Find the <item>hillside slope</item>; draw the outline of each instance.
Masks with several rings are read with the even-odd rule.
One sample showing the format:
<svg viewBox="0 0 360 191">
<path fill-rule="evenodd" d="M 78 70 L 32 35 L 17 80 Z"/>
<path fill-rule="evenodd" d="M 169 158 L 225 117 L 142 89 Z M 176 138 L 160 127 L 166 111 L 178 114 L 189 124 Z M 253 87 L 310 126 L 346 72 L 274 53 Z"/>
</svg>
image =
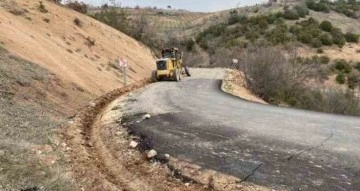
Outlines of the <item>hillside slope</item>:
<svg viewBox="0 0 360 191">
<path fill-rule="evenodd" d="M 123 85 L 121 74 L 110 62 L 114 62 L 119 57 L 123 57 L 127 58 L 131 66 L 129 73 L 131 81 L 142 79 L 148 75 L 151 68 L 152 68 L 154 59 L 149 49 L 143 46 L 131 38 L 107 26 L 88 17 L 71 10 L 63 8 L 50 2 L 43 2 L 44 10 L 40 10 L 40 1 L 6 0 L 0 3 L 0 40 L 4 47 L 10 51 L 49 70 L 64 80 L 75 84 L 97 96 L 112 89 Z M 80 24 L 76 25 L 74 21 L 77 18 Z"/>
<path fill-rule="evenodd" d="M 67 162 L 66 154 L 69 150 L 59 137 L 59 131 L 73 122 L 72 116 L 95 98 L 113 89 L 124 86 L 122 73 L 117 67 L 115 60 L 122 56 L 128 59 L 130 66 L 128 73 L 130 83 L 149 76 L 155 60 L 149 49 L 131 38 L 91 18 L 47 1 L 42 2 L 29 0 L 0 0 L 0 153 L 0 190 L 80 190 L 73 178 L 70 169 L 72 165 Z"/>
</svg>

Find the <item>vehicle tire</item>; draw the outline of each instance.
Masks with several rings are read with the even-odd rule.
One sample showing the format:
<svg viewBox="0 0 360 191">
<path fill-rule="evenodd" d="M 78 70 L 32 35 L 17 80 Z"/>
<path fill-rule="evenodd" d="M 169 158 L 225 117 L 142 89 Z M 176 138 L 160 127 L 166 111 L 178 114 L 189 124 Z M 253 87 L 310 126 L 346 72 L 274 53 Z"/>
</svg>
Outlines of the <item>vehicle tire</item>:
<svg viewBox="0 0 360 191">
<path fill-rule="evenodd" d="M 157 78 L 157 71 L 152 71 L 152 75 L 151 78 L 152 82 L 156 82 L 160 80 Z"/>
<path fill-rule="evenodd" d="M 180 74 L 178 69 L 176 69 L 173 71 L 174 81 L 178 81 L 176 82 L 180 81 Z"/>
<path fill-rule="evenodd" d="M 184 65 L 184 69 L 187 76 L 190 77 L 191 75 L 189 67 L 185 66 Z"/>
</svg>

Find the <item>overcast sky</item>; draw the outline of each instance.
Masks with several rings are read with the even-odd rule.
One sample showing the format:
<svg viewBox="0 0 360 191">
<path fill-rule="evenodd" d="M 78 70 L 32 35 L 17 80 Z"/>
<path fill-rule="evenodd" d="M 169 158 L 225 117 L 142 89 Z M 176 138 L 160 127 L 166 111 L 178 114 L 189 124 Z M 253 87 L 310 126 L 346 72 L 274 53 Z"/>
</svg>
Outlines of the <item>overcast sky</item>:
<svg viewBox="0 0 360 191">
<path fill-rule="evenodd" d="M 258 3 L 266 2 L 266 0 L 117 0 L 117 2 L 120 2 L 122 6 L 129 6 L 133 7 L 137 5 L 142 7 L 149 6 L 153 7 L 155 6 L 159 8 L 165 8 L 169 5 L 175 9 L 184 9 L 193 11 L 210 12 L 239 7 L 250 5 L 254 5 Z M 110 2 L 107 0 L 82 0 L 83 2 L 94 5 L 100 5 Z"/>
</svg>

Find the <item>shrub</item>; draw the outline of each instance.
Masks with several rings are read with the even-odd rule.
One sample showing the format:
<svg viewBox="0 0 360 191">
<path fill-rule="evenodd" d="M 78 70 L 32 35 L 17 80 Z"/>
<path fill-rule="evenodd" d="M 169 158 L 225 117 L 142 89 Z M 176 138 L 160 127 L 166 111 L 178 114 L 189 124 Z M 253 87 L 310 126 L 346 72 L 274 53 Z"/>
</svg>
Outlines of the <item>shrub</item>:
<svg viewBox="0 0 360 191">
<path fill-rule="evenodd" d="M 309 109 L 317 111 L 332 113 L 348 115 L 354 115 L 358 116 L 360 112 L 360 101 L 354 92 L 349 90 L 345 91 L 340 88 L 334 88 L 326 89 L 320 88 L 323 90 L 317 89 L 311 89 L 304 91 L 301 95 L 297 100 L 299 100 L 298 104 L 294 107 L 297 107 L 305 109 Z"/>
<path fill-rule="evenodd" d="M 342 73 L 341 73 L 337 75 L 336 79 L 337 83 L 341 84 L 345 84 L 346 78 L 344 74 Z"/>
<path fill-rule="evenodd" d="M 335 69 L 342 72 L 349 73 L 350 73 L 352 69 L 350 65 L 346 60 L 342 59 L 339 59 L 335 61 Z"/>
<path fill-rule="evenodd" d="M 321 41 L 323 45 L 330 46 L 333 44 L 332 40 L 329 34 L 324 34 L 320 36 Z"/>
<path fill-rule="evenodd" d="M 313 40 L 312 38 L 311 44 L 313 48 L 320 48 L 322 45 L 322 41 L 318 38 L 314 38 Z"/>
<path fill-rule="evenodd" d="M 350 73 L 348 77 L 348 87 L 351 89 L 353 89 L 360 86 L 360 73 L 358 71 L 354 71 Z"/>
<path fill-rule="evenodd" d="M 283 17 L 288 20 L 298 20 L 300 17 L 297 11 L 295 10 L 286 9 L 284 13 L 284 16 Z"/>
<path fill-rule="evenodd" d="M 186 44 L 186 48 L 188 51 L 192 51 L 194 47 L 195 43 L 192 39 L 191 39 L 187 41 Z"/>
<path fill-rule="evenodd" d="M 82 23 L 80 19 L 76 18 L 73 20 L 73 21 L 76 26 L 81 27 L 82 27 Z"/>
<path fill-rule="evenodd" d="M 309 16 L 309 11 L 308 7 L 307 7 L 303 5 L 302 6 L 298 5 L 293 8 L 297 11 L 297 12 L 300 17 L 305 18 L 308 14 Z"/>
<path fill-rule="evenodd" d="M 327 64 L 330 63 L 331 60 L 330 59 L 328 56 L 322 56 L 319 58 L 321 63 L 323 64 Z"/>
<path fill-rule="evenodd" d="M 50 19 L 46 18 L 44 18 L 43 21 L 47 23 L 51 22 L 50 21 Z"/>
<path fill-rule="evenodd" d="M 104 5 L 103 5 L 100 12 L 95 14 L 91 16 L 97 20 L 106 24 L 120 31 L 129 35 L 131 34 L 131 28 L 128 16 L 126 10 L 119 7 L 115 4 L 111 6 L 110 6 L 106 4 Z"/>
<path fill-rule="evenodd" d="M 322 23 L 321 21 L 320 28 L 320 29 L 327 32 L 331 32 L 333 28 L 332 23 L 329 21 L 323 21 Z"/>
<path fill-rule="evenodd" d="M 339 47 L 343 47 L 345 45 L 346 41 L 346 40 L 343 33 L 342 33 L 340 29 L 336 28 L 333 28 L 332 32 L 331 30 L 332 39 L 333 43 L 338 45 Z"/>
<path fill-rule="evenodd" d="M 349 32 L 345 34 L 345 38 L 347 42 L 351 42 L 355 43 L 359 42 L 359 35 L 358 34 L 354 34 L 354 33 Z"/>
<path fill-rule="evenodd" d="M 319 12 L 323 12 L 328 13 L 330 12 L 330 7 L 326 4 L 326 0 L 325 2 L 323 1 L 318 2 L 318 3 L 313 0 L 308 0 L 306 3 L 307 7 L 312 10 Z"/>
<path fill-rule="evenodd" d="M 356 69 L 359 71 L 360 71 L 360 62 L 357 62 L 354 67 Z"/>
<path fill-rule="evenodd" d="M 317 51 L 318 54 L 323 54 L 324 52 L 325 51 L 321 48 L 318 48 Z"/>
<path fill-rule="evenodd" d="M 307 44 L 311 42 L 312 42 L 312 37 L 309 33 L 305 32 L 301 32 L 298 36 L 297 39 L 303 43 Z"/>
<path fill-rule="evenodd" d="M 88 9 L 88 6 L 84 3 L 83 2 L 79 3 L 78 1 L 73 1 L 75 2 L 69 2 L 66 4 L 66 8 L 67 7 L 83 14 L 86 14 Z"/>
<path fill-rule="evenodd" d="M 38 9 L 41 13 L 47 13 L 48 11 L 42 1 L 38 2 L 40 3 Z"/>
</svg>

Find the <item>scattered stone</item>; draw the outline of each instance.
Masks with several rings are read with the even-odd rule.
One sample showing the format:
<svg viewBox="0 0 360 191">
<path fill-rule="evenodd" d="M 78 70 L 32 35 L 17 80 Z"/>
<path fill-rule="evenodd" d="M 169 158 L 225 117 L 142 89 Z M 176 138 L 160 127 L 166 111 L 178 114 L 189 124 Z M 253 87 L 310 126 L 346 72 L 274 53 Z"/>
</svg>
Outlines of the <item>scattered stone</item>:
<svg viewBox="0 0 360 191">
<path fill-rule="evenodd" d="M 165 158 L 169 159 L 170 157 L 170 155 L 168 154 L 163 155 L 165 156 Z"/>
<path fill-rule="evenodd" d="M 136 121 L 136 123 L 140 123 L 142 121 Z"/>
<path fill-rule="evenodd" d="M 92 102 L 91 103 L 90 101 L 89 106 L 94 107 L 96 106 L 96 103 Z"/>
<path fill-rule="evenodd" d="M 150 150 L 147 154 L 147 155 L 148 158 L 152 158 L 156 156 L 157 155 L 157 151 L 155 150 Z"/>
<path fill-rule="evenodd" d="M 190 186 L 190 183 L 185 183 L 185 186 L 188 186 L 186 187 Z"/>
<path fill-rule="evenodd" d="M 151 115 L 150 114 L 146 114 L 145 116 L 144 114 L 144 119 L 150 119 L 151 117 Z"/>
<path fill-rule="evenodd" d="M 72 121 L 71 119 L 68 123 L 70 124 L 68 125 L 73 125 L 74 123 L 73 119 Z"/>
<path fill-rule="evenodd" d="M 117 136 L 121 136 L 123 133 L 120 131 L 118 131 L 114 134 Z"/>
<path fill-rule="evenodd" d="M 136 148 L 138 145 L 138 143 L 134 141 L 131 141 L 130 144 L 131 149 L 132 148 Z"/>
<path fill-rule="evenodd" d="M 133 93 L 132 93 L 127 94 L 131 97 L 132 95 L 133 97 Z"/>
<path fill-rule="evenodd" d="M 4 150 L 0 150 L 0 156 L 4 156 L 5 155 L 5 151 Z"/>
<path fill-rule="evenodd" d="M 65 148 L 67 145 L 66 143 L 61 143 L 61 146 Z"/>
<path fill-rule="evenodd" d="M 90 142 L 89 142 L 85 144 L 87 145 L 85 146 L 92 147 L 93 147 L 93 144 Z"/>
<path fill-rule="evenodd" d="M 118 110 L 122 108 L 120 106 L 116 106 L 112 108 L 113 112 L 115 110 Z"/>
<path fill-rule="evenodd" d="M 30 122 L 25 122 L 21 124 L 20 127 L 21 128 L 27 128 L 29 126 Z"/>
<path fill-rule="evenodd" d="M 240 185 L 236 185 L 236 188 L 239 189 L 244 188 Z M 273 190 L 272 189 L 272 191 L 273 191 Z"/>
</svg>

